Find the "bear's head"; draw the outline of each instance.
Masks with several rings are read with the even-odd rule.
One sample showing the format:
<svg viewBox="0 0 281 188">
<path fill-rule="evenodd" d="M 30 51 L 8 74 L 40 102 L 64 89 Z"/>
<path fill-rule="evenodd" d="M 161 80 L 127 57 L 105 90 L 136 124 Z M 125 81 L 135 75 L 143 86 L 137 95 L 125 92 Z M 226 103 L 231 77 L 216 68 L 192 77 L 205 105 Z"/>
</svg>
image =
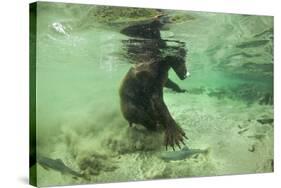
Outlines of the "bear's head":
<svg viewBox="0 0 281 188">
<path fill-rule="evenodd" d="M 175 72 L 180 79 L 183 80 L 190 74 L 188 73 L 185 61 L 183 58 L 173 57 L 169 60 L 171 68 L 172 68 Z"/>
<path fill-rule="evenodd" d="M 166 61 L 169 65 L 175 72 L 180 79 L 183 80 L 189 76 L 190 75 L 187 69 L 185 58 L 186 56 L 186 52 L 184 48 L 177 48 L 176 53 L 170 54 L 169 55 L 165 57 L 165 63 Z"/>
</svg>

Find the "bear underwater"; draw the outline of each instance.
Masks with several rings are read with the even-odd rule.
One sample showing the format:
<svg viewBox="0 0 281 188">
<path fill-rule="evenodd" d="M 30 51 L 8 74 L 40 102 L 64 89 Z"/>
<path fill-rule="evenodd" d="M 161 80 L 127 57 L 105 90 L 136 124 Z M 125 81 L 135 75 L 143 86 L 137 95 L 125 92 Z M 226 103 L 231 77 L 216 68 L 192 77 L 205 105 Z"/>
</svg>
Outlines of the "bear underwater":
<svg viewBox="0 0 281 188">
<path fill-rule="evenodd" d="M 123 80 L 119 91 L 121 110 L 124 117 L 128 122 L 131 127 L 133 123 L 142 125 L 151 131 L 156 131 L 160 129 L 164 129 L 165 135 L 164 143 L 166 147 L 170 146 L 174 149 L 176 145 L 180 148 L 181 143 L 185 145 L 184 141 L 185 137 L 187 139 L 186 135 L 182 128 L 178 125 L 171 115 L 163 99 L 163 87 L 171 88 L 173 90 L 177 92 L 185 92 L 186 90 L 180 88 L 178 85 L 168 78 L 168 71 L 172 68 L 180 79 L 184 80 L 188 74 L 185 62 L 186 53 L 185 44 L 186 43 L 174 40 L 165 40 L 161 39 L 160 28 L 169 21 L 165 15 L 159 15 L 151 20 L 130 26 L 122 30 L 121 33 L 133 38 L 123 41 L 128 59 L 131 60 L 134 65 L 128 71 Z"/>
</svg>

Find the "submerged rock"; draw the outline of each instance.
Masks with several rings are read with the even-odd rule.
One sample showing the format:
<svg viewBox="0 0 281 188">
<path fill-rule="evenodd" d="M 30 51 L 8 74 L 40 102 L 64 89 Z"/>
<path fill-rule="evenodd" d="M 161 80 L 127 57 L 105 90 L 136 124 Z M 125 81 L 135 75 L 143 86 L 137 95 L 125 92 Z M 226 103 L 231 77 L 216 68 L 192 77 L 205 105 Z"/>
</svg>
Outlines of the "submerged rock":
<svg viewBox="0 0 281 188">
<path fill-rule="evenodd" d="M 181 11 L 170 11 L 158 9 L 128 7 L 107 6 L 103 6 L 97 5 L 90 8 L 90 9 L 85 11 L 85 15 L 80 22 L 79 27 L 88 28 L 99 26 L 100 27 L 110 28 L 114 30 L 119 30 L 123 28 L 137 24 L 144 23 L 148 23 L 152 21 L 161 15 L 161 22 L 164 22 L 172 24 L 184 23 L 196 19 L 192 15 L 185 13 Z M 166 29 L 170 27 L 167 26 Z"/>
<path fill-rule="evenodd" d="M 162 146 L 161 145 L 160 143 L 162 142 L 163 136 L 162 132 L 151 132 L 145 129 L 143 126 L 139 125 L 135 125 L 132 127 L 130 127 L 125 130 L 120 138 L 110 138 L 105 141 L 104 146 L 115 153 L 120 155 L 129 154 L 136 152 L 155 151 L 160 150 Z"/>
<path fill-rule="evenodd" d="M 149 18 L 152 18 L 162 13 L 160 12 L 162 11 L 155 9 L 134 8 L 132 7 L 124 7 L 104 6 L 96 6 L 88 13 L 88 17 L 92 18 L 96 21 L 101 22 L 99 23 L 109 24 L 120 23 L 118 24 L 124 23 L 122 24 L 137 22 L 145 20 Z"/>
<path fill-rule="evenodd" d="M 108 156 L 97 153 L 93 153 L 89 155 L 84 155 L 79 157 L 78 161 L 78 165 L 81 170 L 86 174 L 90 176 L 91 175 L 98 175 L 103 171 L 107 172 L 116 170 L 117 168 L 113 163 Z"/>
<path fill-rule="evenodd" d="M 192 15 L 184 13 L 180 14 L 179 12 L 179 14 L 171 15 L 171 18 L 169 20 L 174 23 L 182 23 L 193 20 L 196 18 L 192 16 Z"/>
</svg>

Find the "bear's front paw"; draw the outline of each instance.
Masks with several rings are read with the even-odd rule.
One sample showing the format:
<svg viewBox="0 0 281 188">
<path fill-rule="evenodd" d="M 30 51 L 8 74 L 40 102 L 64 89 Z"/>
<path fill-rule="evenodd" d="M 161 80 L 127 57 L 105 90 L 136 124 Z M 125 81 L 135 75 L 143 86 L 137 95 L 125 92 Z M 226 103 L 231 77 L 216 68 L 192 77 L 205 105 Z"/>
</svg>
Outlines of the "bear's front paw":
<svg viewBox="0 0 281 188">
<path fill-rule="evenodd" d="M 171 146 L 175 151 L 175 145 L 176 145 L 181 149 L 180 143 L 181 144 L 185 145 L 184 140 L 184 138 L 188 139 L 185 134 L 181 127 L 180 127 L 177 125 L 170 125 L 169 127 L 168 125 L 165 131 L 165 137 L 164 141 L 167 151 L 168 146 Z"/>
</svg>

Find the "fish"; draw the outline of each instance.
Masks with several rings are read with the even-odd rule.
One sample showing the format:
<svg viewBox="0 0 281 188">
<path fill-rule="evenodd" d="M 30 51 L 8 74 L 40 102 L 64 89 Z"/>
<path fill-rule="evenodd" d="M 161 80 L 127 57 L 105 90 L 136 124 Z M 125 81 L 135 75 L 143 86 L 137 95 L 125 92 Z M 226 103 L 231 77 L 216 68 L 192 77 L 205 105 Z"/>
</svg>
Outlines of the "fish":
<svg viewBox="0 0 281 188">
<path fill-rule="evenodd" d="M 241 53 L 237 53 L 229 55 L 227 58 L 233 58 L 238 56 L 239 58 L 239 56 L 244 58 L 248 58 L 257 57 L 261 56 L 261 54 L 251 54 L 243 52 L 239 52 Z"/>
<path fill-rule="evenodd" d="M 250 41 L 244 42 L 235 46 L 238 48 L 248 48 L 261 46 L 266 44 L 270 41 L 268 40 L 253 40 L 255 41 Z"/>
<path fill-rule="evenodd" d="M 256 64 L 258 63 L 249 62 L 245 62 L 242 66 L 242 68 L 256 70 L 254 69 L 259 70 L 261 70 L 267 72 L 273 72 L 273 65 L 272 63 Z"/>
<path fill-rule="evenodd" d="M 60 159 L 53 159 L 46 157 L 42 156 L 38 156 L 37 161 L 37 163 L 41 165 L 43 168 L 47 170 L 52 169 L 66 175 L 72 175 L 74 179 L 75 178 L 79 177 L 80 178 L 85 178 L 85 176 L 84 175 L 73 170 L 64 164 L 64 162 Z"/>
<path fill-rule="evenodd" d="M 183 160 L 187 158 L 189 158 L 197 154 L 208 154 L 209 152 L 209 148 L 207 149 L 201 150 L 203 149 L 191 149 L 186 146 L 184 148 L 178 151 L 169 152 L 165 152 L 160 155 L 159 158 L 165 161 L 174 161 Z"/>
<path fill-rule="evenodd" d="M 273 28 L 270 28 L 258 34 L 254 35 L 254 37 L 260 37 L 265 35 L 269 35 L 267 34 L 272 35 L 273 33 Z"/>
<path fill-rule="evenodd" d="M 272 118 L 265 118 L 263 119 L 257 119 L 257 123 L 258 122 L 262 124 L 270 124 L 274 122 L 274 119 Z"/>
</svg>

